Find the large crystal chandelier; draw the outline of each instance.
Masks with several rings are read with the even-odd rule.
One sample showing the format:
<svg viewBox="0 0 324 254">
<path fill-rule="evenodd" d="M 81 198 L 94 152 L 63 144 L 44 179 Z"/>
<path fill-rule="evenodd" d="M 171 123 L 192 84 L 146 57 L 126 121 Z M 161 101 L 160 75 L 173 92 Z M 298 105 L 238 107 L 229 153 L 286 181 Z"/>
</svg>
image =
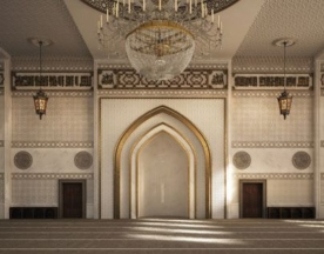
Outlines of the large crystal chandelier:
<svg viewBox="0 0 324 254">
<path fill-rule="evenodd" d="M 195 55 L 208 55 L 212 51 L 220 47 L 222 41 L 223 27 L 220 18 L 216 13 L 238 1 L 239 0 L 81 0 L 104 13 L 100 16 L 97 29 L 98 37 L 101 47 L 106 49 L 109 58 L 120 57 L 122 53 L 120 46 L 125 44 L 127 56 L 131 64 L 136 70 L 140 74 L 149 79 L 158 80 L 170 79 L 179 74 L 187 67 L 196 51 Z"/>
</svg>

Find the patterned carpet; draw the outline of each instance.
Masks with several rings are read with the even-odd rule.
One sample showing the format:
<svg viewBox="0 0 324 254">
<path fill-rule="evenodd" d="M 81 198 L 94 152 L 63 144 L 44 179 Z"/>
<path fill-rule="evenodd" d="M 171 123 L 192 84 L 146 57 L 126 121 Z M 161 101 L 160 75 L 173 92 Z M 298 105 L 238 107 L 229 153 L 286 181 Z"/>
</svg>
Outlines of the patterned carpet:
<svg viewBox="0 0 324 254">
<path fill-rule="evenodd" d="M 182 220 L 149 219 L 145 220 L 32 220 L 0 220 L 0 253 L 31 253 L 35 254 L 60 253 L 74 254 L 79 253 L 85 254 L 112 253 L 120 254 L 125 253 L 152 253 L 157 254 L 161 253 L 188 254 L 233 253 L 254 254 L 258 253 L 265 254 L 277 254 L 286 253 L 297 254 L 324 253 L 324 221 L 314 220 Z"/>
</svg>

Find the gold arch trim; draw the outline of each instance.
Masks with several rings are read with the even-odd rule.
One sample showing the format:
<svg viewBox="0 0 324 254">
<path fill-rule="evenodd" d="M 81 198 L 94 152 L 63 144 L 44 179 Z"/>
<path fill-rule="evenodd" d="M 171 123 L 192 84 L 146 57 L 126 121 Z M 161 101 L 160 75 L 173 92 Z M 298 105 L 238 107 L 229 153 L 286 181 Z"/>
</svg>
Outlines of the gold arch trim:
<svg viewBox="0 0 324 254">
<path fill-rule="evenodd" d="M 206 218 L 211 218 L 211 158 L 209 146 L 207 141 L 200 130 L 188 119 L 184 116 L 178 112 L 166 106 L 162 105 L 151 110 L 141 116 L 132 123 L 125 131 L 122 135 L 116 147 L 114 163 L 115 163 L 114 172 L 114 218 L 119 220 L 120 216 L 120 183 L 121 157 L 122 151 L 126 142 L 133 132 L 142 124 L 149 119 L 159 114 L 164 113 L 176 119 L 185 125 L 189 129 L 193 132 L 200 142 L 202 146 L 204 152 L 205 162 L 205 179 L 206 183 L 205 192 L 205 199 L 206 209 L 205 207 Z"/>
</svg>

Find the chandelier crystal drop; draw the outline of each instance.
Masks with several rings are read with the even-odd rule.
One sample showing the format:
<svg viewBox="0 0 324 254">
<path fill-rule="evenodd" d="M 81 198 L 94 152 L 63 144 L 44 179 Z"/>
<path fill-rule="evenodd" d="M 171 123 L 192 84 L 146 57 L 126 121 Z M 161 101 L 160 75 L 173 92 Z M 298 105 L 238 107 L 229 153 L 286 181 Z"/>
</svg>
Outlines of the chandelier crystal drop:
<svg viewBox="0 0 324 254">
<path fill-rule="evenodd" d="M 128 58 L 130 63 L 138 73 L 149 79 L 158 80 L 162 80 L 169 79 L 181 73 L 189 64 L 194 55 L 205 57 L 209 55 L 221 46 L 222 41 L 223 27 L 220 17 L 215 14 L 224 9 L 237 2 L 239 0 L 120 0 L 81 0 L 90 6 L 105 13 L 102 13 L 97 24 L 97 33 L 101 48 L 105 49 L 110 59 L 119 59 L 124 56 Z M 126 49 L 121 50 L 121 45 L 125 45 Z M 127 55 L 122 55 L 124 51 Z"/>
</svg>

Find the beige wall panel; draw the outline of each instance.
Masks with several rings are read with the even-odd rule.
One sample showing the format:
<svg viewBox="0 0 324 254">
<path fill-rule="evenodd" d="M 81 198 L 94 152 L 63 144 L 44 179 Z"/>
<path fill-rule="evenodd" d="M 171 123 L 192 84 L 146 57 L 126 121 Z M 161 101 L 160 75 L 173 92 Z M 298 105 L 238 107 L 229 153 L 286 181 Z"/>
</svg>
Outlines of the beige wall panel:
<svg viewBox="0 0 324 254">
<path fill-rule="evenodd" d="M 35 115 L 32 97 L 14 97 L 12 102 L 13 106 L 12 112 L 13 116 L 13 129 L 12 133 L 13 137 L 13 141 L 93 141 L 93 99 L 90 97 L 64 97 L 64 93 L 61 97 L 49 97 L 47 114 L 43 116 L 43 120 L 39 120 L 38 115 Z"/>
<path fill-rule="evenodd" d="M 4 140 L 5 139 L 4 134 L 4 112 L 5 114 L 4 109 L 4 98 L 3 94 L 0 94 L 0 140 Z M 1 90 L 0 93 L 2 92 Z"/>
<path fill-rule="evenodd" d="M 90 168 L 86 169 L 80 169 L 75 166 L 74 161 L 75 156 L 78 152 L 82 151 L 86 151 L 92 154 L 94 149 L 84 148 L 30 148 L 13 148 L 12 151 L 12 161 L 14 161 L 14 157 L 18 152 L 22 151 L 26 151 L 32 155 L 33 161 L 31 167 L 27 169 L 23 170 L 18 168 L 13 164 L 13 173 L 89 173 L 93 172 L 93 163 Z"/>
<path fill-rule="evenodd" d="M 232 140 L 235 141 L 313 141 L 313 112 L 312 114 L 313 101 L 311 97 L 294 97 L 291 112 L 285 121 L 282 115 L 279 114 L 278 103 L 276 97 L 263 96 L 261 95 L 257 97 L 239 97 L 237 96 L 232 99 L 232 127 Z"/>
<path fill-rule="evenodd" d="M 12 182 L 12 206 L 58 206 L 58 180 L 43 180 L 45 179 L 40 180 L 26 179 L 28 180 L 20 179 L 13 179 Z"/>
<path fill-rule="evenodd" d="M 0 219 L 4 219 L 4 180 L 2 179 L 0 179 Z M 2 174 L 0 174 L 0 178 L 2 178 Z"/>
<path fill-rule="evenodd" d="M 138 217 L 168 217 L 173 216 L 181 218 L 189 218 L 189 157 L 183 147 L 170 135 L 164 132 L 160 132 L 154 137 L 146 142 L 139 152 L 138 157 L 138 201 Z"/>
<path fill-rule="evenodd" d="M 0 174 L 2 171 L 3 173 L 5 169 L 4 168 L 4 147 L 1 147 L 0 145 Z"/>
<path fill-rule="evenodd" d="M 313 149 L 309 148 L 237 148 L 231 149 L 230 156 L 230 166 L 233 167 L 233 172 L 236 173 L 310 173 L 314 171 L 313 166 Z M 311 158 L 311 162 L 309 166 L 305 169 L 301 170 L 295 168 L 292 162 L 293 157 L 295 153 L 300 151 L 303 151 L 309 154 Z M 237 169 L 233 162 L 233 158 L 235 154 L 240 151 L 245 151 L 250 155 L 251 159 L 251 163 L 249 167 L 245 169 Z"/>
<path fill-rule="evenodd" d="M 286 207 L 301 206 L 314 206 L 313 193 L 313 180 L 309 179 L 310 180 L 296 180 L 290 179 L 292 180 L 267 180 L 267 206 L 282 206 Z"/>
</svg>

